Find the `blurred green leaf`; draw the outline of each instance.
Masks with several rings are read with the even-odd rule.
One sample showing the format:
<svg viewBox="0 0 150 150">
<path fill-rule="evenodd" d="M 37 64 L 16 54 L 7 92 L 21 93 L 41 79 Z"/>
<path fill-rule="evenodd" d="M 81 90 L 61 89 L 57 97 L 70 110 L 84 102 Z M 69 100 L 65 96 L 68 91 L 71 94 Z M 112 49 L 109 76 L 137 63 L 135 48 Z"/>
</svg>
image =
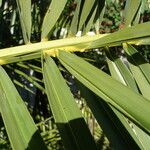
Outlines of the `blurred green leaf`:
<svg viewBox="0 0 150 150">
<path fill-rule="evenodd" d="M 0 8 L 2 4 L 2 0 L 0 0 Z"/>
</svg>

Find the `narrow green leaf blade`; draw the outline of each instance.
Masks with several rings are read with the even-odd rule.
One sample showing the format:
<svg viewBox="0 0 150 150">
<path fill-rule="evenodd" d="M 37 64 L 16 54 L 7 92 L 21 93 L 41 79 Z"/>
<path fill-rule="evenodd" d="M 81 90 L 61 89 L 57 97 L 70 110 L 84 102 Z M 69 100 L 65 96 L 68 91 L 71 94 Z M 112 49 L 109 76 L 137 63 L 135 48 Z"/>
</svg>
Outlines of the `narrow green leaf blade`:
<svg viewBox="0 0 150 150">
<path fill-rule="evenodd" d="M 130 71 L 120 58 L 119 58 L 111 51 L 112 52 L 106 51 L 108 57 L 107 60 L 108 64 L 112 77 L 126 85 L 127 85 L 136 92 L 138 92 L 138 89 L 135 81 Z"/>
<path fill-rule="evenodd" d="M 2 0 L 0 0 L 0 8 L 2 4 Z"/>
<path fill-rule="evenodd" d="M 105 3 L 105 0 L 98 1 L 96 0 L 94 4 L 93 5 L 92 9 L 90 11 L 89 9 L 89 13 L 83 27 L 83 34 L 88 33 L 90 31 L 91 27 L 94 27 L 95 22 L 98 21 L 97 23 L 99 22 L 100 24 L 100 17 L 103 18 L 103 14 L 104 12 L 103 8 Z M 100 25 L 101 24 L 97 25 L 100 26 Z M 86 11 L 88 12 L 88 10 Z M 102 11 L 102 15 L 101 13 Z"/>
<path fill-rule="evenodd" d="M 52 29 L 60 16 L 67 2 L 67 0 L 60 0 L 62 1 L 58 0 L 52 0 L 45 16 L 44 19 L 42 27 L 42 31 L 41 38 L 43 39 L 47 37 L 49 33 Z"/>
<path fill-rule="evenodd" d="M 99 70 L 80 58 L 72 54 L 63 51 L 59 51 L 58 57 L 61 62 L 76 78 L 95 93 L 99 96 L 122 112 L 131 119 L 139 125 L 143 127 L 146 131 L 150 133 L 150 120 L 148 115 L 150 112 L 150 102 L 146 99 L 140 95 L 134 92 L 130 89 L 119 82 L 113 79 L 108 75 L 100 70 Z M 143 109 L 144 107 L 144 111 L 142 111 Z"/>
<path fill-rule="evenodd" d="M 42 150 L 46 149 L 46 147 L 39 133 L 38 132 L 36 127 L 25 105 L 14 86 L 10 79 L 2 67 L 0 67 L 0 80 L 1 78 L 0 85 L 0 95 L 1 99 L 0 100 L 0 109 L 2 116 L 6 129 L 9 139 L 13 149 L 18 150 L 23 149 L 27 149 L 31 150 L 35 149 L 39 150 L 44 149 Z"/>
<path fill-rule="evenodd" d="M 31 0 L 16 0 L 19 12 L 20 19 L 21 23 L 22 30 L 24 41 L 25 43 L 29 43 L 30 42 L 31 30 L 31 23 L 32 25 L 31 20 Z"/>
<path fill-rule="evenodd" d="M 73 18 L 70 26 L 69 33 L 69 35 L 68 33 L 69 37 L 74 36 L 77 34 L 78 28 L 79 16 L 81 4 L 81 0 L 77 0 L 75 1 L 77 5 L 76 8 L 76 10 L 75 10 Z"/>
<path fill-rule="evenodd" d="M 130 64 L 130 68 L 137 83 L 141 92 L 145 98 L 150 99 L 150 91 L 149 93 L 150 89 L 150 64 L 144 60 L 143 56 L 141 55 L 140 54 L 133 46 L 129 45 L 125 44 L 127 45 L 124 45 L 124 48 L 128 55 L 129 56 L 128 59 L 130 63 L 128 64 Z"/>
<path fill-rule="evenodd" d="M 92 137 L 89 130 L 86 125 L 85 121 L 82 117 L 81 113 L 70 91 L 69 92 L 69 87 L 67 86 L 65 81 L 59 71 L 59 70 L 54 62 L 51 57 L 46 57 L 44 62 L 43 63 L 43 67 L 44 81 L 49 102 L 56 123 L 63 140 L 65 148 L 69 150 L 71 149 L 74 150 L 96 149 L 96 147 Z"/>
<path fill-rule="evenodd" d="M 131 26 L 134 20 L 135 17 L 136 19 L 136 15 L 137 15 L 141 4 L 141 0 L 135 0 L 137 1 L 131 0 L 127 0 L 126 3 L 124 15 L 125 21 L 125 26 Z"/>
<path fill-rule="evenodd" d="M 140 68 L 140 69 L 143 73 L 147 79 L 150 84 L 150 65 L 145 59 L 132 45 L 128 44 L 124 44 L 124 49 L 129 56 L 131 56 L 132 62 L 133 63 Z"/>
<path fill-rule="evenodd" d="M 99 4 L 98 12 L 97 12 L 95 20 L 96 20 L 94 25 L 95 25 L 96 34 L 99 34 L 99 30 L 101 26 L 101 24 L 103 20 L 104 14 L 106 9 L 105 0 L 103 0 L 102 4 L 101 1 L 97 4 Z"/>
<path fill-rule="evenodd" d="M 136 81 L 141 92 L 144 97 L 150 100 L 150 85 L 148 81 L 145 77 L 144 75 L 138 67 L 133 65 L 133 64 L 130 63 L 130 68 Z"/>
<path fill-rule="evenodd" d="M 98 6 L 96 6 L 94 10 L 95 11 L 91 11 L 93 12 L 89 15 L 91 15 L 89 21 L 88 19 L 86 26 L 85 24 L 85 29 L 84 29 L 86 33 L 89 32 L 93 24 L 93 22 L 95 18 L 96 13 L 98 9 Z"/>
<path fill-rule="evenodd" d="M 92 9 L 92 7 L 93 7 L 96 0 L 85 0 L 83 6 L 82 11 L 81 9 L 81 13 L 79 25 L 78 31 L 79 29 L 80 31 L 85 22 L 89 14 Z"/>
</svg>

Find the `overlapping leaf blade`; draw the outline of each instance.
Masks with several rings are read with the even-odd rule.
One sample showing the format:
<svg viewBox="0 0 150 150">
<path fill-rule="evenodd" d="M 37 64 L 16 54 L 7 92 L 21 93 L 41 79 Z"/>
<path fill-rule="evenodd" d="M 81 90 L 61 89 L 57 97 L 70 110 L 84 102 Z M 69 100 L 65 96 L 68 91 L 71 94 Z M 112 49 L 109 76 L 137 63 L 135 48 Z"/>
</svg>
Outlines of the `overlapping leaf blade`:
<svg viewBox="0 0 150 150">
<path fill-rule="evenodd" d="M 128 134 L 130 133 L 127 133 L 126 128 L 122 125 L 127 124 L 127 120 L 120 116 L 118 111 L 115 109 L 111 108 L 108 104 L 98 97 L 91 91 L 84 86 L 84 85 L 79 82 L 77 82 L 77 84 L 80 90 L 82 96 L 84 97 L 87 104 L 90 108 L 97 121 L 107 137 L 115 150 L 125 149 L 137 149 L 139 148 L 132 138 L 133 137 Z M 121 123 L 119 119 L 123 120 L 122 121 Z M 111 110 L 113 109 L 115 112 L 115 113 Z M 139 143 L 140 147 L 143 147 L 140 145 Z M 115 115 L 119 114 L 118 115 L 118 116 Z M 128 129 L 131 130 L 131 128 Z M 133 132 L 132 130 L 131 132 Z"/>
<path fill-rule="evenodd" d="M 150 91 L 149 93 L 150 89 L 150 64 L 144 60 L 143 56 L 141 55 L 140 54 L 133 46 L 129 45 L 125 44 L 127 45 L 124 45 L 124 48 L 127 53 L 129 57 L 128 57 L 130 68 L 136 81 L 139 86 L 139 88 L 144 97 L 147 97 L 145 98 L 150 99 Z"/>
<path fill-rule="evenodd" d="M 114 78 L 118 80 L 124 84 L 128 86 L 136 92 L 138 93 L 138 88 L 137 90 L 136 84 L 132 75 L 128 69 L 125 65 L 121 60 L 120 58 L 115 58 L 113 55 L 109 54 L 110 59 L 108 59 L 108 63 L 111 73 Z M 130 122 L 130 123 L 126 121 L 125 123 L 124 121 L 124 125 L 130 134 L 136 142 L 140 148 L 141 149 L 147 149 L 150 142 L 150 137 L 138 127 L 134 124 Z"/>
<path fill-rule="evenodd" d="M 110 53 L 108 49 L 106 52 L 107 56 L 107 60 L 110 72 L 111 72 L 112 77 L 126 85 L 127 85 L 136 92 L 138 93 L 138 89 L 135 81 L 133 76 L 132 75 L 132 74 L 127 66 L 128 64 L 127 60 L 123 60 L 126 62 L 126 66 L 121 59 L 122 58 L 117 57 L 114 53 L 114 52 L 111 51 Z"/>
<path fill-rule="evenodd" d="M 149 83 L 150 83 L 150 65 L 144 58 L 133 46 L 128 44 L 124 44 L 124 48 L 126 52 L 129 56 L 131 56 L 132 61 L 131 61 L 134 65 L 138 66 L 146 77 Z"/>
<path fill-rule="evenodd" d="M 75 102 L 71 93 L 64 80 L 52 58 L 48 57 L 46 57 L 44 62 L 43 63 L 43 67 L 44 81 L 48 98 L 51 109 L 56 123 L 63 140 L 65 148 L 69 150 L 72 149 L 76 150 L 79 149 L 96 149 L 96 147 L 92 137 L 89 130 L 86 125 L 85 121 L 82 117 L 81 113 Z"/>
<path fill-rule="evenodd" d="M 150 120 L 148 116 L 150 109 L 149 110 L 150 104 L 150 102 L 146 99 L 138 94 L 137 94 L 130 89 L 125 86 L 117 81 L 113 79 L 108 75 L 100 70 L 99 70 L 73 54 L 68 53 L 64 51 L 60 51 L 58 55 L 58 57 L 61 62 L 76 78 L 95 93 L 99 96 L 122 112 L 131 119 L 139 125 L 149 133 L 150 133 Z M 145 111 L 141 111 L 143 110 L 143 107 Z"/>
<path fill-rule="evenodd" d="M 22 149 L 38 149 L 36 150 L 46 149 L 46 147 L 39 133 L 38 132 L 36 127 L 25 105 L 14 86 L 10 79 L 2 67 L 0 67 L 0 80 L 1 78 L 0 85 L 0 98 L 1 96 L 0 103 L 0 109 L 2 116 L 6 129 L 9 139 L 13 149 L 17 150 Z"/>
</svg>

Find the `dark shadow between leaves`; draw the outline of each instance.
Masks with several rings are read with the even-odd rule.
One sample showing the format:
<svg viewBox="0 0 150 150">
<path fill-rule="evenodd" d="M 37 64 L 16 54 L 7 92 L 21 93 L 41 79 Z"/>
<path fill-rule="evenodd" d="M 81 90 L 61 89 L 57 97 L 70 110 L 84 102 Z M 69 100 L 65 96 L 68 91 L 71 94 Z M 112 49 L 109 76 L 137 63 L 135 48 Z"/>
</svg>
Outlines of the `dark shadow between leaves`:
<svg viewBox="0 0 150 150">
<path fill-rule="evenodd" d="M 127 58 L 130 63 L 136 66 L 143 65 L 141 64 L 149 63 L 147 62 L 146 61 L 143 57 L 144 56 L 140 55 L 138 52 L 130 56 L 128 54 Z"/>
<path fill-rule="evenodd" d="M 39 131 L 37 130 L 33 135 L 30 140 L 27 148 L 25 149 L 28 150 L 47 150 L 47 148 L 41 136 L 40 135 Z"/>
<path fill-rule="evenodd" d="M 110 50 L 106 49 L 106 54 L 108 58 L 112 61 L 114 61 L 118 59 L 119 58 L 121 57 L 119 56 L 123 56 L 123 58 L 127 58 L 128 61 L 132 64 L 136 66 L 142 65 L 143 64 L 148 63 L 144 58 L 139 52 L 135 52 L 134 54 L 130 55 L 129 56 L 126 52 L 125 54 L 121 52 L 122 50 L 122 48 L 118 47 L 113 48 L 109 49 L 111 48 L 108 49 Z M 126 57 L 125 55 L 126 53 Z"/>
<path fill-rule="evenodd" d="M 82 118 L 78 118 L 73 120 L 72 120 L 66 123 L 56 123 L 56 124 L 58 128 L 63 141 L 64 146 L 66 150 L 76 150 L 81 149 L 79 150 L 84 150 L 88 149 L 89 150 L 93 150 L 97 149 L 93 138 L 86 124 L 84 119 Z"/>
</svg>

